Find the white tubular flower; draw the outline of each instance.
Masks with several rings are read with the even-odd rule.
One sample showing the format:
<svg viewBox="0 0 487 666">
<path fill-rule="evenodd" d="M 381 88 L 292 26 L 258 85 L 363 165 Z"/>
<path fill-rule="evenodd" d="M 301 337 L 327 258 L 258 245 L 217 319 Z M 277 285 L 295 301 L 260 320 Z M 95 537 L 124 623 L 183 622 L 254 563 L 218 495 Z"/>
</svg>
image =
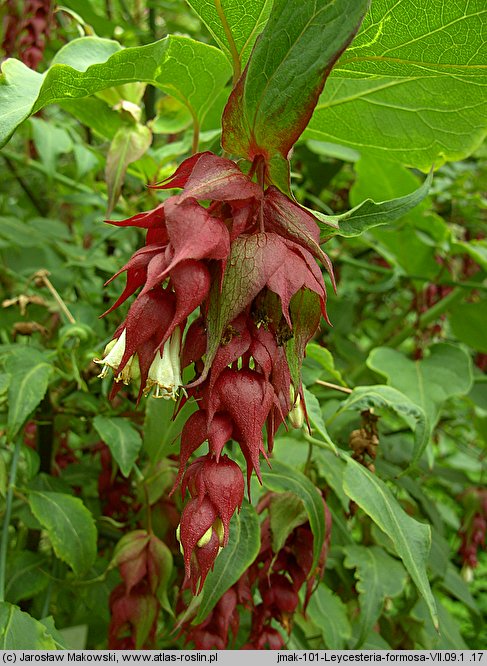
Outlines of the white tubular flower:
<svg viewBox="0 0 487 666">
<path fill-rule="evenodd" d="M 171 399 L 176 400 L 178 395 L 178 391 L 182 384 L 180 360 L 181 344 L 181 331 L 178 326 L 164 345 L 162 356 L 159 350 L 150 367 L 144 394 L 148 395 L 152 388 L 156 387 L 153 396 L 157 398 Z"/>
<path fill-rule="evenodd" d="M 106 346 L 103 359 L 94 359 L 94 362 L 103 366 L 102 370 L 98 377 L 103 378 L 107 376 L 108 370 L 110 368 L 116 372 L 117 371 L 123 357 L 125 351 L 126 341 L 126 330 L 124 329 L 118 339 L 114 339 Z"/>
</svg>

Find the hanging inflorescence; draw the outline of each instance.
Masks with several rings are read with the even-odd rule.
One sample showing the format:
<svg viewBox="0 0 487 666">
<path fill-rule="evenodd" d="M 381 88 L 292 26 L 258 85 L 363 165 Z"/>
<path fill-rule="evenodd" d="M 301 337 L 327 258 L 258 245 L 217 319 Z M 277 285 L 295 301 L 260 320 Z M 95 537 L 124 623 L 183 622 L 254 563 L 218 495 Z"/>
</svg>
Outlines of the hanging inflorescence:
<svg viewBox="0 0 487 666">
<path fill-rule="evenodd" d="M 329 259 L 319 246 L 319 229 L 312 215 L 271 185 L 266 188 L 263 175 L 258 183 L 251 179 L 260 166 L 257 160 L 247 175 L 232 161 L 205 151 L 184 161 L 171 178 L 156 187 L 182 189 L 152 210 L 112 224 L 147 229 L 146 243 L 112 279 L 126 272 L 126 287 L 106 315 L 140 290 L 99 364 L 103 378 L 111 367 L 115 377 L 112 396 L 133 380 L 140 381 L 139 397 L 152 393 L 155 397 L 195 399 L 198 408 L 185 423 L 181 438 L 180 465 L 175 487 L 182 481 L 182 489 L 192 496 L 182 513 L 179 536 L 185 558 L 186 576 L 195 592 L 201 587 L 221 547 L 228 542 L 230 517 L 240 508 L 244 493 L 244 479 L 240 467 L 222 453 L 227 442 L 238 442 L 247 464 L 247 484 L 254 470 L 260 481 L 260 455 L 267 459 L 278 427 L 289 415 L 291 423 L 300 422 L 304 406 L 300 369 L 306 346 L 326 314 L 326 288 L 316 258 L 323 263 L 334 280 Z M 185 468 L 191 456 L 204 441 L 208 442 L 208 453 Z M 195 379 L 183 388 L 182 371 L 193 363 Z M 199 313 L 186 330 L 189 316 L 199 309 Z M 267 433 L 267 448 L 262 434 L 265 425 Z"/>
</svg>

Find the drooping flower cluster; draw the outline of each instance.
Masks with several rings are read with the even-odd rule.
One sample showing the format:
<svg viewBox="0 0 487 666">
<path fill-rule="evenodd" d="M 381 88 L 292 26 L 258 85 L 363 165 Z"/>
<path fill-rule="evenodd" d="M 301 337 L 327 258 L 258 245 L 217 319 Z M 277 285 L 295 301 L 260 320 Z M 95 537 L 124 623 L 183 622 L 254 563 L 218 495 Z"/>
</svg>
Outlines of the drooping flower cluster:
<svg viewBox="0 0 487 666">
<path fill-rule="evenodd" d="M 186 578 L 191 581 L 193 593 L 197 593 L 197 583 L 200 579 L 200 589 L 220 549 L 228 543 L 231 516 L 241 507 L 244 494 L 244 480 L 239 466 L 225 455 L 214 457 L 210 454 L 197 459 L 187 468 L 182 485 L 182 494 L 188 489 L 192 498 L 185 507 L 181 519 L 178 535 L 183 551 L 185 562 Z"/>
<path fill-rule="evenodd" d="M 114 277 L 126 272 L 126 288 L 106 314 L 140 290 L 101 361 L 103 378 L 111 367 L 116 377 L 112 395 L 133 379 L 140 380 L 139 398 L 153 391 L 156 397 L 175 398 L 184 390 L 185 398 L 195 398 L 199 409 L 189 418 L 182 432 L 179 478 L 192 497 L 183 512 L 179 531 L 188 576 L 195 591 L 198 577 L 203 582 L 221 547 L 227 542 L 230 516 L 241 506 L 243 490 L 240 468 L 221 453 L 229 440 L 237 441 L 246 460 L 248 484 L 254 470 L 260 480 L 260 456 L 271 452 L 275 433 L 288 414 L 303 402 L 300 368 L 307 343 L 316 331 L 322 314 L 326 319 L 326 288 L 316 259 L 320 259 L 332 276 L 331 264 L 319 245 L 319 230 L 313 216 L 274 187 L 252 181 L 254 172 L 262 172 L 257 160 L 247 175 L 232 161 L 207 152 L 189 157 L 159 189 L 183 188 L 152 210 L 112 224 L 147 229 L 146 243 Z M 207 440 L 209 454 L 195 462 L 183 475 L 192 453 Z M 193 363 L 196 378 L 182 390 L 181 370 Z M 189 316 L 199 308 L 199 315 L 186 330 Z M 264 425 L 267 431 L 267 451 L 263 439 Z M 220 501 L 225 491 L 225 507 Z"/>
<path fill-rule="evenodd" d="M 36 69 L 42 59 L 46 44 L 53 21 L 53 5 L 52 0 L 26 0 L 22 4 L 21 14 L 18 10 L 18 3 L 13 0 L 7 0 L 5 4 L 6 12 L 4 20 L 4 34 L 1 46 L 7 56 L 17 55 L 29 68 Z"/>
<path fill-rule="evenodd" d="M 470 488 L 461 498 L 462 503 L 465 508 L 465 514 L 459 534 L 461 541 L 461 545 L 459 549 L 459 554 L 464 564 L 464 574 L 467 578 L 471 578 L 473 574 L 472 570 L 478 566 L 478 549 L 486 549 L 487 523 L 487 490 L 480 488 Z"/>
<path fill-rule="evenodd" d="M 325 564 L 331 536 L 331 514 L 324 502 L 326 535 L 317 565 L 313 571 L 313 535 L 309 523 L 305 522 L 292 530 L 282 547 L 276 553 L 273 547 L 272 531 L 268 516 L 261 525 L 261 548 L 256 560 L 235 584 L 221 598 L 218 603 L 201 624 L 195 625 L 189 620 L 181 627 L 187 643 L 193 643 L 196 649 L 227 649 L 232 646 L 231 641 L 236 639 L 240 623 L 239 606 L 250 610 L 252 617 L 249 635 L 243 649 L 283 649 L 285 642 L 282 634 L 276 626 L 280 625 L 285 631 L 290 632 L 293 616 L 299 604 L 299 591 L 305 584 L 304 607 L 305 611 L 317 578 L 321 577 Z M 267 495 L 259 506 L 259 511 L 268 508 L 273 499 L 273 495 Z M 261 601 L 254 603 L 254 588 L 259 590 Z"/>
<path fill-rule="evenodd" d="M 123 582 L 114 588 L 110 597 L 111 620 L 109 630 L 109 649 L 139 649 L 153 646 L 160 606 L 168 606 L 166 588 L 172 572 L 172 557 L 168 547 L 153 534 L 142 530 L 136 530 L 123 536 L 115 550 L 111 565 L 118 567 Z"/>
<path fill-rule="evenodd" d="M 114 465 L 110 450 L 104 442 L 101 441 L 93 446 L 93 452 L 100 454 L 101 469 L 98 478 L 98 494 L 100 501 L 103 515 L 108 516 L 118 521 L 123 522 L 127 521 L 130 512 L 136 512 L 140 507 L 131 500 L 131 489 L 130 482 Z"/>
</svg>

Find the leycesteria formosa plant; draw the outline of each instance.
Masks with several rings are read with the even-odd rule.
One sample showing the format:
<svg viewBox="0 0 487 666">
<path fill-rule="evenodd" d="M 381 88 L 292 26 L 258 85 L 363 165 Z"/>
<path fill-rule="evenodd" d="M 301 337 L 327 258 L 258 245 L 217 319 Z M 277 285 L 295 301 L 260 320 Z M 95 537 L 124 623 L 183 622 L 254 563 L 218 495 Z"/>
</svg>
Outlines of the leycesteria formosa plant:
<svg viewBox="0 0 487 666">
<path fill-rule="evenodd" d="M 289 159 L 293 145 L 306 127 L 331 68 L 355 34 L 367 8 L 366 0 L 338 3 L 306 3 L 292 21 L 293 3 L 275 0 L 265 32 L 284 38 L 286 31 L 292 30 L 292 67 L 279 59 L 268 39 L 258 38 L 243 74 L 238 76 L 223 115 L 222 156 L 209 152 L 195 153 L 180 165 L 172 176 L 153 188 L 178 191 L 154 209 L 111 223 L 121 227 L 132 226 L 147 230 L 145 243 L 111 280 L 125 273 L 126 287 L 106 315 L 137 293 L 124 322 L 118 327 L 99 362 L 103 378 L 111 368 L 115 377 L 111 397 L 132 380 L 140 385 L 137 395 L 196 402 L 197 407 L 182 429 L 179 469 L 176 481 L 189 496 L 177 530 L 185 562 L 186 580 L 197 594 L 221 549 L 228 544 L 231 515 L 240 509 L 244 495 L 244 476 L 238 464 L 228 456 L 230 442 L 237 442 L 245 459 L 249 495 L 252 472 L 261 480 L 261 457 L 268 461 L 277 428 L 286 421 L 300 423 L 306 410 L 300 371 L 307 344 L 319 328 L 322 316 L 328 324 L 325 284 L 321 268 L 325 268 L 334 287 L 333 268 L 320 243 L 320 228 L 314 216 L 294 200 L 289 184 Z M 299 105 L 290 105 L 286 92 L 291 77 L 295 83 L 301 74 Z M 206 441 L 209 451 L 188 465 L 191 455 Z M 279 79 L 279 96 L 268 93 L 268 80 Z M 185 384 L 181 376 L 189 365 L 194 369 L 194 377 Z"/>
</svg>

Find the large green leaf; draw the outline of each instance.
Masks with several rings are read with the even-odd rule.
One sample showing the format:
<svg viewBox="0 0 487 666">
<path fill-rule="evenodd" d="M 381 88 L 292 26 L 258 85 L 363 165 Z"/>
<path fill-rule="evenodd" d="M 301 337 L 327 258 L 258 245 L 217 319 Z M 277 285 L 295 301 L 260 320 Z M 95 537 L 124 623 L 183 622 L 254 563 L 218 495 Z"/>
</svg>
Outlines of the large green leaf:
<svg viewBox="0 0 487 666">
<path fill-rule="evenodd" d="M 47 628 L 27 613 L 23 612 L 18 607 L 6 602 L 0 602 L 0 649 L 5 650 L 57 650 L 56 641 L 49 633 Z"/>
<path fill-rule="evenodd" d="M 315 395 L 305 387 L 303 387 L 307 413 L 313 436 L 322 440 L 330 449 L 332 451 L 336 453 L 336 447 L 331 438 L 327 430 L 323 417 L 320 403 Z"/>
<path fill-rule="evenodd" d="M 293 493 L 288 492 L 273 494 L 269 504 L 269 509 L 270 527 L 272 539 L 272 548 L 275 553 L 278 553 L 284 545 L 288 537 L 295 528 L 307 522 L 308 517 L 302 500 Z"/>
<path fill-rule="evenodd" d="M 403 354 L 390 348 L 380 347 L 373 350 L 368 357 L 367 364 L 369 368 L 386 377 L 390 385 L 400 391 L 416 404 L 422 408 L 428 419 L 431 427 L 435 426 L 442 404 L 451 396 L 467 394 L 470 389 L 473 381 L 471 360 L 467 353 L 460 348 L 446 343 L 431 346 L 429 355 L 422 360 L 412 361 Z"/>
<path fill-rule="evenodd" d="M 130 421 L 123 418 L 113 417 L 106 417 L 98 414 L 93 421 L 93 425 L 103 441 L 107 444 L 115 460 L 124 476 L 128 476 L 132 469 L 142 445 L 142 439 L 139 433 Z"/>
<path fill-rule="evenodd" d="M 354 544 L 344 547 L 345 558 L 344 563 L 345 567 L 355 569 L 356 585 L 359 594 L 360 614 L 358 619 L 359 629 L 355 649 L 359 648 L 372 630 L 381 613 L 386 598 L 392 598 L 402 593 L 407 577 L 402 564 L 386 553 L 382 548 L 375 546 L 362 546 Z"/>
<path fill-rule="evenodd" d="M 57 55 L 54 64 L 43 74 L 36 73 L 15 59 L 6 60 L 2 66 L 3 76 L 0 80 L 0 145 L 4 144 L 22 121 L 32 114 L 49 104 L 60 101 L 86 97 L 102 90 L 125 83 L 141 81 L 152 84 L 181 101 L 189 108 L 193 116 L 201 122 L 217 94 L 231 75 L 231 70 L 225 57 L 218 49 L 186 37 L 171 35 L 157 42 L 145 46 L 122 49 L 117 42 L 93 37 L 85 37 L 73 41 L 61 49 Z"/>
<path fill-rule="evenodd" d="M 88 570 L 95 560 L 97 551 L 97 534 L 95 524 L 91 514 L 80 499 L 62 493 L 38 491 L 30 491 L 28 495 L 29 506 L 33 514 L 47 532 L 57 557 L 67 563 L 73 570 L 78 577 Z"/>
<path fill-rule="evenodd" d="M 351 458 L 347 458 L 347 464 L 344 476 L 344 492 L 365 511 L 380 529 L 390 537 L 398 554 L 420 593 L 427 605 L 435 626 L 438 627 L 438 617 L 435 603 L 428 580 L 426 569 L 431 543 L 431 530 L 429 526 L 417 521 L 405 513 L 387 486 L 376 476 Z"/>
<path fill-rule="evenodd" d="M 17 552 L 9 556 L 6 579 L 7 583 L 5 591 L 5 595 L 7 600 L 12 603 L 17 603 L 22 600 L 31 598 L 47 587 L 49 581 L 47 573 L 43 570 L 43 566 L 46 566 L 46 557 L 40 554 L 26 550 Z"/>
<path fill-rule="evenodd" d="M 231 62 L 237 59 L 241 64 L 245 64 L 255 40 L 263 29 L 268 18 L 273 0 L 247 0 L 243 2 L 239 0 L 188 0 L 188 4 L 197 12 L 216 41 L 226 54 Z M 232 35 L 229 40 L 229 31 Z"/>
<path fill-rule="evenodd" d="M 409 424 L 411 420 L 414 422 L 415 442 L 412 457 L 410 464 L 414 465 L 420 458 L 427 444 L 430 431 L 430 425 L 424 410 L 406 395 L 398 390 L 382 385 L 356 387 L 347 399 L 340 407 L 340 413 L 348 408 L 360 411 L 373 408 L 388 409 L 407 419 Z"/>
<path fill-rule="evenodd" d="M 223 117 L 223 146 L 229 152 L 252 159 L 262 153 L 269 161 L 277 154 L 286 159 L 290 149 L 307 125 L 331 67 L 345 47 L 351 40 L 367 9 L 368 0 L 302 0 L 298 3 L 292 3 L 287 0 L 275 0 L 266 27 L 256 43 L 245 71 L 231 95 Z"/>
<path fill-rule="evenodd" d="M 241 511 L 233 517 L 230 527 L 229 543 L 217 557 L 213 570 L 209 573 L 204 585 L 197 616 L 194 622 L 198 623 L 202 621 L 214 607 L 221 597 L 241 576 L 255 559 L 259 551 L 260 545 L 260 529 L 258 517 L 252 505 L 244 501 Z"/>
<path fill-rule="evenodd" d="M 487 353 L 487 337 L 485 334 L 485 324 L 487 320 L 487 299 L 485 295 L 474 302 L 463 302 L 455 305 L 449 315 L 449 321 L 453 332 L 459 340 L 467 344 L 474 349 L 482 353 Z"/>
<path fill-rule="evenodd" d="M 175 442 L 182 429 L 184 423 L 189 416 L 192 410 L 194 411 L 195 405 L 190 402 L 186 404 L 173 420 L 174 408 L 174 403 L 170 401 L 155 399 L 151 399 L 147 401 L 143 431 L 143 449 L 152 464 L 155 464 L 163 459 L 172 453 L 177 453 L 177 446 Z"/>
<path fill-rule="evenodd" d="M 87 126 L 96 133 L 102 137 L 112 140 L 117 132 L 124 124 L 124 120 L 122 114 L 112 109 L 102 100 L 95 96 L 87 98 L 67 100 L 58 103 L 60 106 L 71 114 L 83 124 Z"/>
<path fill-rule="evenodd" d="M 306 356 L 308 359 L 312 359 L 330 376 L 344 386 L 346 385 L 340 372 L 335 366 L 335 362 L 332 353 L 326 348 L 311 341 L 306 347 Z"/>
<path fill-rule="evenodd" d="M 466 650 L 468 647 L 462 635 L 459 619 L 450 613 L 442 602 L 440 595 L 435 595 L 437 603 L 439 616 L 439 631 L 437 635 L 433 630 L 426 605 L 423 600 L 419 600 L 415 606 L 411 609 L 411 617 L 423 624 L 423 629 L 421 637 L 421 642 L 426 649 L 447 650 Z"/>
<path fill-rule="evenodd" d="M 351 626 L 348 618 L 346 606 L 337 595 L 332 592 L 324 583 L 321 583 L 311 597 L 307 612 L 309 617 L 320 631 L 322 635 L 326 647 L 332 650 L 341 650 L 348 647 L 348 642 L 351 637 Z"/>
<path fill-rule="evenodd" d="M 272 469 L 261 470 L 264 486 L 269 489 L 278 492 L 291 492 L 302 500 L 305 508 L 313 535 L 313 563 L 312 572 L 317 565 L 326 536 L 326 529 L 324 505 L 320 493 L 310 480 L 300 472 L 276 460 L 272 460 Z"/>
<path fill-rule="evenodd" d="M 484 0 L 460 0 L 442 4 L 441 9 L 429 0 L 373 0 L 371 8 L 356 39 L 337 64 L 320 99 L 305 135 L 309 138 L 339 143 L 426 170 L 434 163 L 438 166 L 446 160 L 461 159 L 469 154 L 481 143 L 487 128 L 485 109 L 486 82 L 485 59 L 482 48 L 487 12 Z"/>
<path fill-rule="evenodd" d="M 321 230 L 326 237 L 337 235 L 350 238 L 357 236 L 374 227 L 389 224 L 399 219 L 415 207 L 427 196 L 432 180 L 432 171 L 420 186 L 409 194 L 377 203 L 370 198 L 366 199 L 349 211 L 338 216 L 328 216 L 318 211 L 312 210 L 314 216 L 325 225 Z"/>
<path fill-rule="evenodd" d="M 391 227 L 373 228 L 364 240 L 377 252 L 383 256 L 392 266 L 411 276 L 418 275 L 436 281 L 441 273 L 441 268 L 436 260 L 437 246 L 446 246 L 450 241 L 451 232 L 443 219 L 432 211 L 431 202 L 423 197 L 423 201 L 416 200 L 416 206 L 410 209 L 406 208 L 398 210 L 398 223 Z M 423 181 L 409 169 L 397 163 L 364 152 L 354 167 L 357 176 L 350 192 L 350 201 L 352 205 L 359 206 L 363 199 L 369 197 L 375 200 L 387 199 L 398 203 L 418 194 Z"/>
<path fill-rule="evenodd" d="M 39 404 L 45 395 L 53 368 L 49 362 L 46 355 L 41 352 L 31 348 L 23 347 L 14 351 L 5 361 L 5 369 L 11 376 L 8 392 L 8 402 L 9 406 L 8 417 L 8 436 L 13 439 L 29 416 Z"/>
</svg>

